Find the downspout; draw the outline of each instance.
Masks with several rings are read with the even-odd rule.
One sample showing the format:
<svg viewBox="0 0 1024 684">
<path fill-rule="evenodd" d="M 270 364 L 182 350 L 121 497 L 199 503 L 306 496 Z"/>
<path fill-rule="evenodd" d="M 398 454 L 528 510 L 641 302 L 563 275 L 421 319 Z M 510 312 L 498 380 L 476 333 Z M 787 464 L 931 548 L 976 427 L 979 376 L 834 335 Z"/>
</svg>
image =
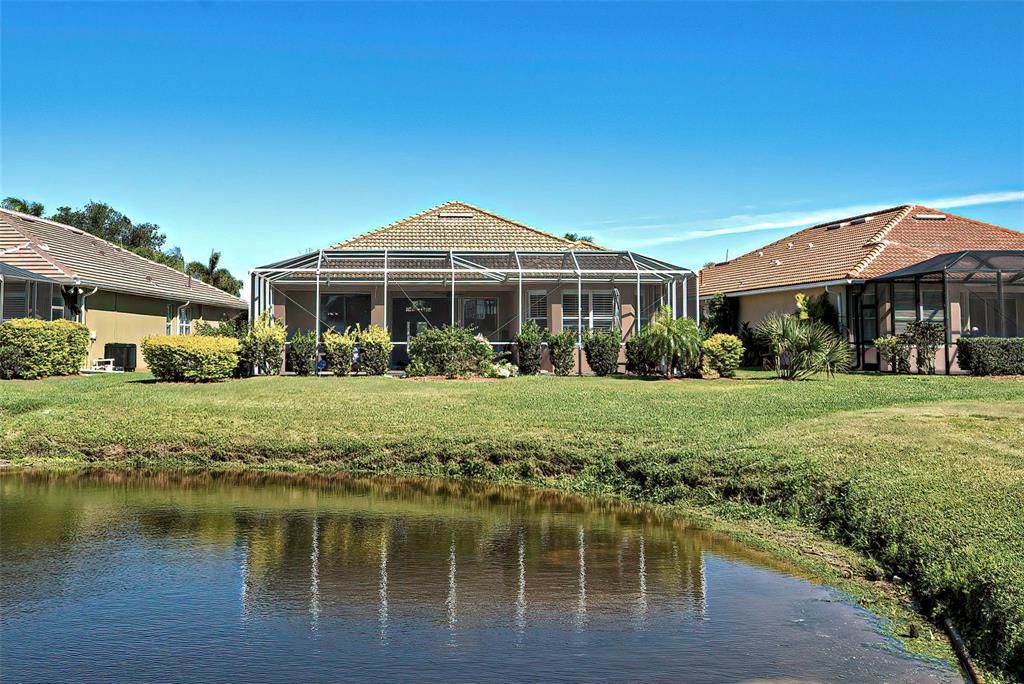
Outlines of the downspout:
<svg viewBox="0 0 1024 684">
<path fill-rule="evenodd" d="M 187 307 L 191 305 L 191 300 L 188 300 L 182 305 L 178 307 L 176 311 L 177 313 L 176 319 L 177 321 L 179 332 L 181 328 L 181 318 L 182 310 Z"/>
<path fill-rule="evenodd" d="M 81 293 L 81 312 L 80 316 L 82 325 L 87 325 L 86 318 L 87 309 L 86 300 L 88 297 L 96 293 L 99 287 L 94 287 L 92 291 L 88 293 Z"/>
<path fill-rule="evenodd" d="M 4 276 L 0 273 L 0 322 L 4 321 L 3 311 L 5 287 L 5 283 Z"/>
</svg>

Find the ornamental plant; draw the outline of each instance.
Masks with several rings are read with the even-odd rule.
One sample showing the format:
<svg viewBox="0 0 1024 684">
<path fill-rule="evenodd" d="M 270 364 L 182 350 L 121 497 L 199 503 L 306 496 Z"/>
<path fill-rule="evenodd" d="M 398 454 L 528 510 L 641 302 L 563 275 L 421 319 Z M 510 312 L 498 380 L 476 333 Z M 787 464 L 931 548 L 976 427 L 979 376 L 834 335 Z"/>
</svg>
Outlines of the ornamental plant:
<svg viewBox="0 0 1024 684">
<path fill-rule="evenodd" d="M 718 333 L 705 340 L 702 345 L 704 362 L 706 366 L 723 377 L 732 377 L 743 361 L 744 347 L 742 342 L 737 336 L 726 334 Z"/>
<path fill-rule="evenodd" d="M 571 375 L 575 367 L 575 355 L 577 348 L 577 332 L 571 329 L 563 329 L 560 333 L 548 335 L 548 349 L 556 375 L 563 376 Z"/>
<path fill-rule="evenodd" d="M 906 335 L 901 334 L 897 335 L 888 335 L 876 338 L 873 343 L 892 372 L 898 373 L 910 373 L 910 359 L 912 347 Z"/>
<path fill-rule="evenodd" d="M 357 343 L 356 333 L 349 328 L 341 333 L 331 330 L 327 330 L 323 333 L 322 340 L 328 368 L 332 370 L 335 376 L 344 376 L 349 374 L 352 368 L 354 354 Z"/>
<path fill-rule="evenodd" d="M 701 355 L 702 336 L 699 326 L 690 318 L 674 318 L 671 306 L 663 306 L 653 318 L 650 324 L 642 333 L 650 347 L 649 351 L 657 358 L 663 375 L 670 377 L 678 371 L 684 375 L 695 375 L 699 370 Z"/>
<path fill-rule="evenodd" d="M 957 358 L 960 368 L 970 372 L 974 375 L 1024 375 L 1024 337 L 1002 338 L 979 336 L 961 336 L 957 342 Z"/>
<path fill-rule="evenodd" d="M 358 348 L 358 370 L 368 375 L 385 375 L 390 367 L 390 358 L 393 347 L 388 331 L 377 325 L 373 324 L 364 329 L 356 328 L 356 333 Z"/>
<path fill-rule="evenodd" d="M 797 315 L 772 313 L 756 326 L 756 333 L 767 343 L 777 377 L 785 379 L 798 380 L 820 373 L 830 376 L 848 369 L 850 364 L 849 346 L 828 324 L 818 321 L 800 319 Z"/>
<path fill-rule="evenodd" d="M 141 345 L 143 357 L 153 374 L 158 380 L 173 381 L 207 382 L 221 380 L 231 377 L 238 363 L 239 343 L 236 339 L 220 336 L 205 336 L 187 335 L 173 336 L 164 335 L 143 338 Z"/>
<path fill-rule="evenodd" d="M 443 375 L 450 378 L 467 375 L 480 375 L 493 364 L 494 352 L 489 342 L 482 335 L 475 335 L 472 328 L 453 326 L 445 326 L 440 328 L 431 328 L 418 333 L 409 341 L 408 350 L 411 362 L 407 370 L 408 375 Z"/>
<path fill-rule="evenodd" d="M 294 373 L 306 376 L 312 374 L 315 369 L 318 344 L 316 332 L 312 331 L 305 332 L 299 331 L 292 336 L 288 350 L 288 359 Z"/>
<path fill-rule="evenodd" d="M 945 328 L 943 324 L 930 321 L 914 321 L 908 325 L 906 334 L 909 343 L 915 347 L 918 372 L 924 374 L 935 373 L 935 356 L 938 349 L 945 341 Z"/>
<path fill-rule="evenodd" d="M 5 350 L 3 376 L 32 379 L 55 375 L 67 375 L 76 374 L 85 361 L 88 352 L 89 338 L 88 328 L 76 322 L 64 320 L 47 321 L 26 318 L 9 320 L 0 325 L 0 348 Z"/>
<path fill-rule="evenodd" d="M 240 358 L 251 368 L 258 372 L 268 375 L 275 375 L 279 373 L 284 350 L 287 332 L 283 323 L 272 318 L 269 312 L 263 312 L 253 323 L 240 342 Z"/>
<path fill-rule="evenodd" d="M 516 345 L 519 373 L 526 375 L 536 375 L 540 370 L 542 352 L 543 332 L 535 320 L 527 320 L 513 339 Z"/>
<path fill-rule="evenodd" d="M 646 330 L 642 330 L 639 334 L 629 337 L 625 342 L 626 364 L 626 371 L 631 374 L 641 376 L 652 376 L 658 374 L 659 359 L 654 348 L 646 334 Z"/>
<path fill-rule="evenodd" d="M 621 332 L 618 328 L 614 328 L 610 331 L 598 330 L 588 331 L 584 336 L 584 351 L 591 369 L 597 376 L 607 376 L 617 371 L 618 365 L 619 352 L 621 347 Z"/>
</svg>

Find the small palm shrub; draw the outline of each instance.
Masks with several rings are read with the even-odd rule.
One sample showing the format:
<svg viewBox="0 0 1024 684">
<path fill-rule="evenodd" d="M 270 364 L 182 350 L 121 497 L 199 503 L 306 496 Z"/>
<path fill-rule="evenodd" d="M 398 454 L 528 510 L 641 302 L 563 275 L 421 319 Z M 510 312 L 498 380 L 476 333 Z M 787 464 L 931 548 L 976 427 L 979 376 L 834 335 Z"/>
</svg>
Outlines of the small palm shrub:
<svg viewBox="0 0 1024 684">
<path fill-rule="evenodd" d="M 945 328 L 943 324 L 929 321 L 914 321 L 908 325 L 906 334 L 909 343 L 916 348 L 917 369 L 919 373 L 935 373 L 935 356 L 938 349 L 945 341 Z"/>
<path fill-rule="evenodd" d="M 332 330 L 328 330 L 323 333 L 322 339 L 325 355 L 328 366 L 336 376 L 348 375 L 353 365 L 353 357 L 357 342 L 356 334 L 347 328 L 342 334 Z"/>
<path fill-rule="evenodd" d="M 385 375 L 390 367 L 390 358 L 393 347 L 388 331 L 377 325 L 371 325 L 364 329 L 356 329 L 358 344 L 358 370 L 369 375 Z"/>
<path fill-rule="evenodd" d="M 699 326 L 691 319 L 674 317 L 670 306 L 664 306 L 654 317 L 648 327 L 642 331 L 641 336 L 645 337 L 650 347 L 650 351 L 658 360 L 664 375 L 671 376 L 678 372 L 684 375 L 694 375 L 699 371 L 702 347 L 702 336 Z"/>
<path fill-rule="evenodd" d="M 494 360 L 494 352 L 489 342 L 481 336 L 475 335 L 473 329 L 455 326 L 446 326 L 439 328 L 433 328 L 420 332 L 409 341 L 408 350 L 411 361 L 405 372 L 409 375 L 443 375 L 450 378 L 467 375 L 479 375 L 490 369 Z"/>
<path fill-rule="evenodd" d="M 659 368 L 659 358 L 644 330 L 640 334 L 632 336 L 626 340 L 625 346 L 626 360 L 626 372 L 634 375 L 647 376 L 657 375 Z"/>
<path fill-rule="evenodd" d="M 884 363 L 888 365 L 891 371 L 895 373 L 910 373 L 910 367 L 911 345 L 906 335 L 887 335 L 875 339 L 873 343 L 881 355 Z"/>
<path fill-rule="evenodd" d="M 774 313 L 765 318 L 756 328 L 757 333 L 766 343 L 773 358 L 773 367 L 778 377 L 795 380 L 804 379 L 815 374 L 824 373 L 828 376 L 849 369 L 850 359 L 848 344 L 828 324 L 818 321 L 801 319 L 795 315 Z"/>
<path fill-rule="evenodd" d="M 305 332 L 299 331 L 292 336 L 288 350 L 288 359 L 291 365 L 292 371 L 299 375 L 311 375 L 315 369 L 318 344 L 316 332 L 312 331 Z"/>
<path fill-rule="evenodd" d="M 584 337 L 584 351 L 591 369 L 597 376 L 606 376 L 615 372 L 618 368 L 618 361 L 621 344 L 621 332 L 617 327 L 610 331 L 598 330 L 588 331 Z"/>
<path fill-rule="evenodd" d="M 719 333 L 713 335 L 703 342 L 704 363 L 712 370 L 724 377 L 732 377 L 743 360 L 744 350 L 742 341 L 734 335 Z"/>
<path fill-rule="evenodd" d="M 577 346 L 577 332 L 570 329 L 565 329 L 558 333 L 548 335 L 548 347 L 555 374 L 562 376 L 571 375 L 575 367 L 575 357 Z"/>
<path fill-rule="evenodd" d="M 287 335 L 287 331 L 283 323 L 272 318 L 269 312 L 263 312 L 253 323 L 240 342 L 240 356 L 244 363 L 257 372 L 268 375 L 275 375 L 279 373 Z"/>
<path fill-rule="evenodd" d="M 221 336 L 178 335 L 174 336 L 163 335 L 144 338 L 141 343 L 143 358 L 157 380 L 172 381 L 206 382 L 226 379 L 231 377 L 238 363 L 239 342 L 235 339 Z"/>
<path fill-rule="evenodd" d="M 534 375 L 540 371 L 543 337 L 543 332 L 535 320 L 527 320 L 514 338 L 517 350 L 519 373 L 526 375 Z"/>
</svg>

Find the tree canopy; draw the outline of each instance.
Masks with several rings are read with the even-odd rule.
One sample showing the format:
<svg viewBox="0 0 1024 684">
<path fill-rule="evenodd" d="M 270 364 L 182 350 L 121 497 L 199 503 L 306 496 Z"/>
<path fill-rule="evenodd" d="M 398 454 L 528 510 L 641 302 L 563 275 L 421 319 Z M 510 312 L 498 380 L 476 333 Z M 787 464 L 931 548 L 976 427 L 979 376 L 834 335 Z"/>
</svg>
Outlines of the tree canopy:
<svg viewBox="0 0 1024 684">
<path fill-rule="evenodd" d="M 566 232 L 563 236 L 564 239 L 576 242 L 579 241 L 593 242 L 593 236 L 589 235 L 585 235 L 573 232 Z"/>
<path fill-rule="evenodd" d="M 187 263 L 179 247 L 165 247 L 168 238 L 157 223 L 135 223 L 126 215 L 104 202 L 91 201 L 80 208 L 61 206 L 48 219 L 81 229 L 151 260 L 190 274 L 194 277 L 236 296 L 240 293 L 242 283 L 226 269 L 218 265 L 222 254 L 215 250 L 211 252 L 208 262 L 195 261 Z M 4 199 L 0 204 L 4 208 L 41 217 L 44 213 L 44 205 L 13 196 Z"/>
</svg>

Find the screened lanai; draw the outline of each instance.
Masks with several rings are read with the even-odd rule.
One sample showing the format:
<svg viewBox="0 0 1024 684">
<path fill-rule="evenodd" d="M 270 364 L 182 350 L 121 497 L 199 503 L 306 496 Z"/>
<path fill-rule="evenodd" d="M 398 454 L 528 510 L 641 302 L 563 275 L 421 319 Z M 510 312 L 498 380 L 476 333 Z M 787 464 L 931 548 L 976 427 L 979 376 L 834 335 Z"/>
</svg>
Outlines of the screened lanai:
<svg viewBox="0 0 1024 684">
<path fill-rule="evenodd" d="M 575 329 L 581 342 L 585 329 L 621 328 L 624 338 L 640 330 L 660 306 L 669 306 L 676 317 L 698 317 L 698 283 L 693 271 L 634 252 L 591 249 L 551 251 L 511 250 L 324 249 L 251 270 L 251 316 L 269 311 L 278 319 L 290 319 L 289 329 L 324 330 L 375 323 L 389 330 L 396 348 L 395 365 L 403 365 L 404 345 L 420 329 L 445 325 L 473 325 L 498 348 L 508 346 L 527 319 L 549 330 Z"/>
<path fill-rule="evenodd" d="M 882 307 L 877 312 L 878 322 L 870 322 L 883 334 L 886 329 L 897 334 L 905 331 L 910 322 L 923 320 L 943 323 L 945 330 L 945 343 L 936 360 L 936 368 L 949 373 L 959 370 L 956 361 L 956 344 L 961 335 L 980 336 L 1015 337 L 1024 335 L 1024 250 L 967 250 L 939 255 L 874 279 L 863 286 L 863 294 L 867 294 Z"/>
</svg>

